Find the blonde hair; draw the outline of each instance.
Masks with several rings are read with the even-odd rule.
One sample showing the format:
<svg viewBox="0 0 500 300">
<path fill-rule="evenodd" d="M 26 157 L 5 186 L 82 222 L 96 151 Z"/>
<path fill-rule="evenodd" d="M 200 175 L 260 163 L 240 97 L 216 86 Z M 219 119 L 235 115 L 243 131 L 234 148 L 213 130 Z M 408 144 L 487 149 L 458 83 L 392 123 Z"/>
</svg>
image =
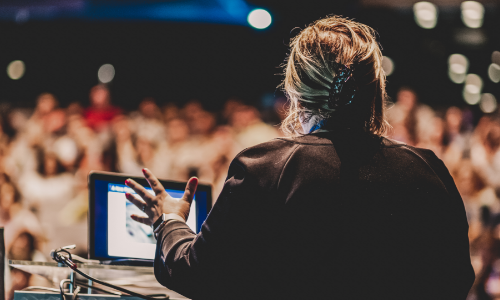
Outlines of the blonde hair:
<svg viewBox="0 0 500 300">
<path fill-rule="evenodd" d="M 384 115 L 386 94 L 385 87 L 385 74 L 382 68 L 382 56 L 380 48 L 375 38 L 376 32 L 368 26 L 339 16 L 332 16 L 316 21 L 300 32 L 290 43 L 291 50 L 283 69 L 285 77 L 281 85 L 284 89 L 290 103 L 287 116 L 281 124 L 282 131 L 288 135 L 295 135 L 299 134 L 301 127 L 299 116 L 302 112 L 318 116 L 322 119 L 330 118 L 335 123 L 341 126 L 351 127 L 355 124 L 374 134 L 383 135 L 389 126 Z M 337 74 L 339 65 L 343 65 L 353 70 L 352 74 L 357 88 L 353 103 L 337 110 L 329 107 L 328 100 L 313 98 L 317 96 L 329 96 L 329 85 Z M 308 80 L 308 85 L 303 81 L 305 76 Z"/>
</svg>

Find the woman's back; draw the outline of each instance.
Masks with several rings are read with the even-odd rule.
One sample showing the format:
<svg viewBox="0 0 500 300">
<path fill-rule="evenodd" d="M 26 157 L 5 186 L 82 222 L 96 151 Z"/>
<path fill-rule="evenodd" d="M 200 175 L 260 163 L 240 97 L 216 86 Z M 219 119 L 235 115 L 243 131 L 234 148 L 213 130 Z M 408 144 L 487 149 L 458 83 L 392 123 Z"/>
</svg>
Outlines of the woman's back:
<svg viewBox="0 0 500 300">
<path fill-rule="evenodd" d="M 325 297 L 343 299 L 464 299 L 474 279 L 468 251 L 467 224 L 462 201 L 449 174 L 440 160 L 429 150 L 417 149 L 369 134 L 347 132 L 341 133 L 320 133 L 289 139 L 278 139 L 246 149 L 236 157 L 231 166 L 225 187 L 199 235 L 190 247 L 172 256 L 177 265 L 192 266 L 190 271 L 181 267 L 175 272 L 196 274 L 200 270 L 198 283 L 197 288 L 192 280 L 185 288 L 191 296 L 241 299 L 247 296 L 284 299 Z M 182 290 L 185 283 L 174 280 L 168 286 Z M 191 294 L 194 289 L 200 293 Z"/>
</svg>

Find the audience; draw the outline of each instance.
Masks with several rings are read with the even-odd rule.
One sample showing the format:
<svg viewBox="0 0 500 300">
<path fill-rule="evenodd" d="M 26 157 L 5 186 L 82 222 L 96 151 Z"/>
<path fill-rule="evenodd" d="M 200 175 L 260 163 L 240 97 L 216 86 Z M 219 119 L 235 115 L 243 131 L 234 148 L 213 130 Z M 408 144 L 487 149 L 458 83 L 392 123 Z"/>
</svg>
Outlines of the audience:
<svg viewBox="0 0 500 300">
<path fill-rule="evenodd" d="M 0 116 L 0 226 L 5 227 L 6 250 L 10 259 L 47 260 L 50 249 L 70 244 L 77 244 L 76 254 L 86 257 L 88 196 L 86 177 L 90 170 L 119 172 L 142 176 L 141 168 L 148 167 L 160 178 L 184 181 L 193 176 L 198 176 L 202 182 L 213 184 L 214 201 L 222 188 L 229 164 L 235 155 L 245 148 L 280 136 L 277 125 L 287 103 L 281 98 L 277 100 L 271 118 L 268 111 L 261 111 L 236 99 L 229 99 L 221 112 L 208 112 L 198 100 L 191 100 L 181 108 L 170 102 L 161 108 L 152 97 L 145 98 L 139 103 L 137 111 L 125 113 L 122 109 L 111 104 L 110 92 L 105 85 L 97 85 L 90 90 L 90 108 L 84 109 L 75 102 L 61 109 L 54 95 L 46 93 L 40 95 L 32 112 L 14 108 Z M 388 109 L 388 118 L 392 126 L 389 137 L 414 146 L 430 149 L 445 162 L 463 198 L 470 227 L 471 256 L 478 278 L 469 299 L 483 299 L 492 293 L 497 293 L 495 282 L 500 261 L 499 235 L 500 205 L 500 120 L 495 113 L 476 117 L 468 108 L 451 107 L 441 111 L 419 103 L 416 91 L 404 86 L 397 94 L 395 103 Z M 10 300 L 14 289 L 21 289 L 34 280 L 27 274 L 13 269 L 10 275 Z M 276 121 L 271 124 L 264 122 L 263 118 Z M 474 129 L 474 117 L 478 118 Z"/>
</svg>

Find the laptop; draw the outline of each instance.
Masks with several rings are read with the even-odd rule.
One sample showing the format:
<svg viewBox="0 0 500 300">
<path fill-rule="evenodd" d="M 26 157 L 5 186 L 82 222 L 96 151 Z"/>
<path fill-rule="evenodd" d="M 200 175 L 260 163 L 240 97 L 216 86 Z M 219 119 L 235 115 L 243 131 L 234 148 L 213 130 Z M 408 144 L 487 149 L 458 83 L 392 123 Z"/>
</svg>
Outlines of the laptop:
<svg viewBox="0 0 500 300">
<path fill-rule="evenodd" d="M 138 266 L 152 266 L 155 257 L 156 241 L 151 227 L 133 220 L 130 215 L 134 214 L 141 215 L 145 213 L 125 198 L 125 193 L 136 193 L 124 184 L 125 180 L 131 178 L 146 188 L 149 192 L 154 193 L 144 177 L 130 176 L 125 174 L 105 172 L 97 172 L 93 171 L 88 175 L 89 195 L 89 231 L 88 255 L 90 259 L 98 260 L 105 264 L 131 265 Z M 200 183 L 194 196 L 187 224 L 195 233 L 199 232 L 211 208 L 212 200 L 212 191 L 210 185 Z M 167 180 L 159 180 L 166 190 L 173 198 L 181 198 L 184 192 L 187 183 Z"/>
</svg>

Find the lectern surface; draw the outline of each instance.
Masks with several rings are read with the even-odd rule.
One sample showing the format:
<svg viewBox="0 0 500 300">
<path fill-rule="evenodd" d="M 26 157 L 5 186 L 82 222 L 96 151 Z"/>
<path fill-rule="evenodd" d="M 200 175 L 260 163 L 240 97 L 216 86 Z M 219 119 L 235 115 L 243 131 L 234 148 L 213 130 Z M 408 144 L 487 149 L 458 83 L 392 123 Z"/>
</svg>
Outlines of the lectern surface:
<svg viewBox="0 0 500 300">
<path fill-rule="evenodd" d="M 143 267 L 131 266 L 113 265 L 89 264 L 77 263 L 78 269 L 83 272 L 102 280 L 115 280 L 119 278 L 135 278 L 148 277 L 149 279 L 154 278 L 154 272 L 153 267 Z M 9 260 L 9 264 L 10 266 L 24 271 L 33 274 L 39 275 L 51 280 L 53 279 L 60 280 L 67 278 L 70 274 L 71 270 L 67 266 L 53 262 L 40 262 L 17 260 Z"/>
<path fill-rule="evenodd" d="M 93 277 L 125 288 L 138 293 L 145 294 L 168 294 L 171 299 L 187 299 L 175 292 L 166 288 L 159 284 L 154 276 L 154 271 L 153 267 L 145 267 L 112 265 L 89 264 L 76 263 L 79 270 Z M 58 287 L 61 280 L 66 279 L 70 277 L 71 269 L 61 264 L 54 262 L 39 262 L 15 260 L 9 260 L 10 266 L 21 270 L 31 274 L 39 275 L 47 279 L 54 284 L 54 287 Z M 30 294 L 54 296 L 50 293 L 46 293 L 22 292 L 27 294 L 23 296 L 23 300 L 45 300 L 50 298 L 28 298 Z M 87 300 L 101 300 L 101 294 L 91 295 L 93 298 Z M 87 280 L 75 273 L 75 279 L 85 281 Z M 118 296 L 111 296 L 105 299 L 116 299 Z M 129 299 L 135 300 L 134 296 L 125 298 Z M 61 297 L 57 294 L 57 300 Z M 15 298 L 15 300 L 21 300 L 21 298 Z"/>
</svg>

